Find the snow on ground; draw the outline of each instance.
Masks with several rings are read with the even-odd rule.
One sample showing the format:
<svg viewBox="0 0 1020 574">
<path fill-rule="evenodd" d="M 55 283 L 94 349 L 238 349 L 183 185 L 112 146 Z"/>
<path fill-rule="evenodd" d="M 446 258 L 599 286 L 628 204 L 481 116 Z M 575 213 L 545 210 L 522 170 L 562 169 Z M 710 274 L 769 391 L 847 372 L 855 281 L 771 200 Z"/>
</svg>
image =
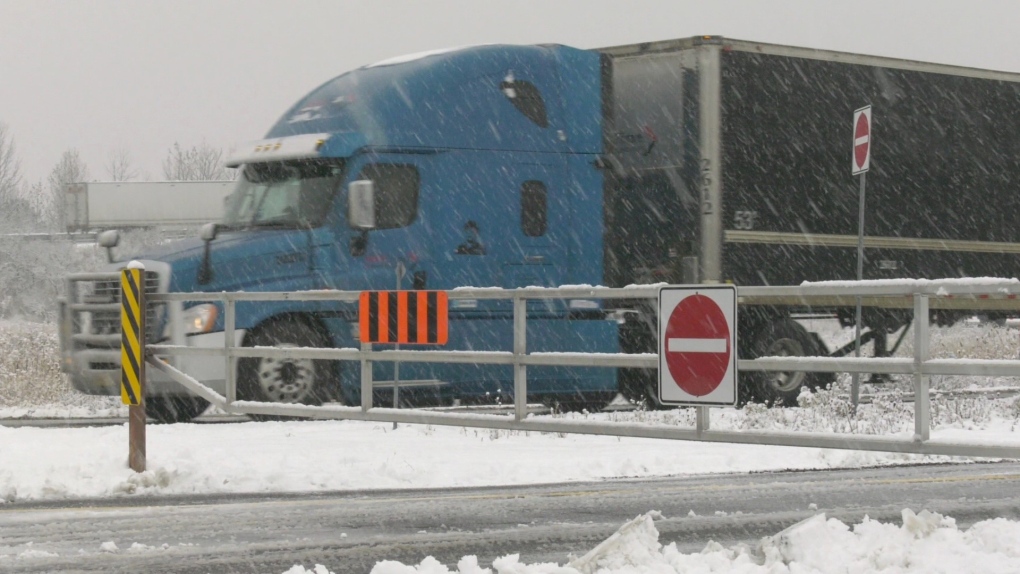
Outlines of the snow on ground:
<svg viewBox="0 0 1020 574">
<path fill-rule="evenodd" d="M 282 492 L 503 485 L 641 477 L 793 469 L 841 468 L 949 459 L 898 454 L 783 447 L 719 444 L 409 425 L 393 430 L 390 424 L 349 421 L 302 421 L 200 425 L 196 424 L 150 425 L 147 430 L 147 471 L 137 475 L 126 467 L 128 427 L 56 428 L 0 427 L 0 501 L 203 493 Z M 988 436 L 1008 434 L 1008 428 L 997 424 Z"/>
<path fill-rule="evenodd" d="M 723 472 L 854 467 L 947 459 L 896 454 L 799 448 L 672 442 L 655 440 L 404 425 L 395 430 L 388 424 L 342 421 L 292 422 L 150 426 L 148 430 L 148 471 L 138 476 L 126 468 L 127 434 L 126 426 L 83 428 L 0 428 L 0 502 L 84 497 L 225 492 L 318 491 L 339 489 L 416 488 L 532 483 Z M 0 321 L 0 418 L 125 416 L 126 410 L 117 397 L 88 397 L 72 391 L 58 368 L 55 331 L 53 325 Z M 880 396 L 854 414 L 845 397 L 850 378 L 842 375 L 834 390 L 803 397 L 801 409 L 769 409 L 754 404 L 742 409 L 713 409 L 713 428 L 743 430 L 759 429 L 899 435 L 912 433 L 912 404 Z M 1015 430 L 1020 423 L 1020 402 L 1015 397 L 993 400 L 978 397 L 932 401 L 933 438 L 1017 441 Z M 948 356 L 978 356 L 982 353 L 998 358 L 1016 354 L 1016 329 L 968 328 L 940 331 L 931 348 Z M 640 411 L 568 416 L 625 422 L 641 422 L 693 427 L 692 410 Z M 975 382 L 933 378 L 933 390 L 971 387 Z M 831 343 L 848 333 L 830 325 L 815 325 Z M 982 384 L 1000 387 L 1013 382 L 993 379 Z"/>
<path fill-rule="evenodd" d="M 342 421 L 296 421 L 210 425 L 188 424 L 148 426 L 148 471 L 137 475 L 126 467 L 127 425 L 85 428 L 0 428 L 0 509 L 5 501 L 200 493 L 307 491 L 497 485 L 788 469 L 841 468 L 944 460 L 948 458 L 803 448 L 718 444 L 408 425 Z M 822 516 L 762 542 L 757 548 L 725 548 L 710 541 L 701 553 L 682 554 L 674 544 L 660 545 L 652 514 L 637 518 L 593 550 L 577 548 L 579 558 L 566 565 L 522 563 L 517 555 L 504 556 L 490 565 L 479 565 L 474 557 L 464 557 L 451 569 L 429 558 L 416 566 L 380 561 L 372 574 L 596 574 L 669 573 L 677 572 L 808 573 L 1020 572 L 1020 523 L 1003 520 L 983 521 L 962 532 L 951 519 L 905 510 L 903 526 L 866 521 L 851 527 Z M 1012 421 L 994 418 L 975 430 L 948 428 L 935 432 L 937 439 L 978 433 L 990 439 L 1016 439 Z M 687 424 L 683 410 L 660 413 L 625 413 L 577 416 L 655 420 L 661 423 Z M 307 570 L 296 564 L 287 574 L 328 574 L 328 566 Z M 748 419 L 734 411 L 730 417 L 718 417 L 720 426 L 732 426 Z"/>
<path fill-rule="evenodd" d="M 490 568 L 481 566 L 475 556 L 463 556 L 453 570 L 429 557 L 416 566 L 392 561 L 381 561 L 372 569 L 371 574 L 540 574 L 687 574 L 721 572 L 743 574 L 854 574 L 887 573 L 903 574 L 1016 573 L 1020 570 L 1020 523 L 1001 519 L 980 522 L 965 530 L 958 529 L 953 518 L 926 511 L 916 513 L 904 508 L 901 526 L 867 519 L 851 526 L 819 514 L 762 541 L 754 548 L 744 546 L 727 548 L 710 541 L 700 553 L 683 554 L 674 544 L 661 545 L 654 523 L 657 513 L 651 512 L 626 523 L 617 532 L 590 551 L 564 565 L 545 563 L 523 564 L 516 553 L 496 559 Z M 296 565 L 283 574 L 333 574 L 326 566 L 318 565 L 311 569 Z"/>
<path fill-rule="evenodd" d="M 202 493 L 312 491 L 500 485 L 769 470 L 843 468 L 952 460 L 945 457 L 802 448 L 720 444 L 410 425 L 341 421 L 294 421 L 211 425 L 184 424 L 148 426 L 148 471 L 137 475 L 127 468 L 127 425 L 83 428 L 0 427 L 0 507 L 12 501 Z M 486 566 L 467 556 L 452 570 L 431 559 L 414 566 L 382 561 L 373 574 L 523 574 L 723 572 L 769 573 L 850 572 L 1020 572 L 1020 523 L 993 519 L 959 531 L 951 518 L 904 510 L 903 526 L 869 521 L 850 526 L 822 515 L 764 541 L 756 548 L 725 548 L 710 542 L 701 553 L 686 555 L 658 542 L 652 513 L 633 520 L 607 541 L 567 565 L 523 564 L 514 554 Z M 84 397 L 70 390 L 57 368 L 55 339 L 48 326 L 0 321 L 0 418 L 122 416 L 126 413 L 115 397 Z M 912 431 L 912 405 L 882 394 L 853 414 L 846 399 L 849 378 L 842 375 L 833 390 L 803 396 L 800 409 L 767 409 L 760 405 L 713 411 L 713 428 L 792 430 L 909 436 Z M 1017 443 L 1020 430 L 1020 402 L 1015 397 L 999 398 L 934 398 L 932 438 Z M 1015 358 L 1017 330 L 981 327 L 937 330 L 932 339 L 933 355 L 947 357 Z M 693 413 L 688 410 L 560 415 L 614 421 L 693 426 Z M 932 377 L 933 391 L 1015 387 L 1014 380 Z M 847 331 L 829 326 L 823 335 L 832 343 L 847 338 Z M 329 567 L 293 567 L 289 574 L 327 574 Z M 908 390 L 903 384 L 864 388 L 870 392 Z"/>
</svg>

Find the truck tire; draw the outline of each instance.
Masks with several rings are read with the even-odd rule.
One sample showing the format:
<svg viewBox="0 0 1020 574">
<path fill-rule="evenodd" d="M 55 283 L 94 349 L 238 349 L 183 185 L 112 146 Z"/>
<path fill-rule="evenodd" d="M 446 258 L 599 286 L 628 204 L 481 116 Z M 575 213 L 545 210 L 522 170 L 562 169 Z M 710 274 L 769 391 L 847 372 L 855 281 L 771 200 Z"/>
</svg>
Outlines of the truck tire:
<svg viewBox="0 0 1020 574">
<path fill-rule="evenodd" d="M 757 401 L 772 405 L 797 406 L 802 387 L 815 388 L 826 375 L 800 371 L 771 372 L 752 372 L 741 381 L 742 391 L 741 395 Z M 817 356 L 824 350 L 819 347 L 819 342 L 801 325 L 791 319 L 784 318 L 764 323 L 753 336 L 751 352 L 752 358 L 773 356 Z"/>
<path fill-rule="evenodd" d="M 242 359 L 238 361 L 237 395 L 240 400 L 275 403 L 319 405 L 330 398 L 332 388 L 338 379 L 334 376 L 336 362 L 306 359 L 281 359 L 264 357 Z M 247 342 L 246 346 L 308 347 L 328 347 L 329 343 L 324 335 L 303 320 L 296 318 L 286 318 L 269 322 L 258 328 Z M 261 415 L 248 415 L 255 420 L 278 420 L 285 417 Z"/>
<path fill-rule="evenodd" d="M 154 395 L 145 397 L 145 407 L 146 415 L 158 423 L 170 424 L 188 422 L 200 415 L 209 407 L 208 401 L 199 397 L 176 395 Z"/>
<path fill-rule="evenodd" d="M 658 330 L 657 309 L 654 302 L 640 301 L 633 303 L 632 311 L 624 315 L 625 319 L 620 328 L 621 353 L 657 353 Z M 643 410 L 662 410 L 676 407 L 661 404 L 658 399 L 658 368 L 647 369 L 637 368 L 620 368 L 618 372 L 619 390 L 627 400 Z"/>
<path fill-rule="evenodd" d="M 628 369 L 619 369 L 620 389 L 625 398 L 632 403 L 640 410 L 664 410 L 676 408 L 670 405 L 665 405 L 658 401 L 658 370 L 644 369 Z"/>
<path fill-rule="evenodd" d="M 581 412 L 586 411 L 591 414 L 602 412 L 617 394 L 614 392 L 592 392 L 581 394 L 554 395 L 542 397 L 541 402 L 554 413 Z"/>
</svg>

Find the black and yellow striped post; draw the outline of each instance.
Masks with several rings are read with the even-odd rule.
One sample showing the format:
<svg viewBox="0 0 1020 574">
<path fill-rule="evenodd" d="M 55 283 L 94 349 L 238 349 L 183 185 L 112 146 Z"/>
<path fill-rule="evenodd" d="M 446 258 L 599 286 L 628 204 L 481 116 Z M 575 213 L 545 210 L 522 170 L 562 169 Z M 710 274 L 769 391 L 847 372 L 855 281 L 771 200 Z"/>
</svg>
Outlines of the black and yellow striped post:
<svg viewBox="0 0 1020 574">
<path fill-rule="evenodd" d="M 136 472 L 143 472 L 146 466 L 145 411 L 145 311 L 144 266 L 137 262 L 133 262 L 121 272 L 121 323 L 122 335 L 121 358 L 122 373 L 121 380 L 121 394 L 123 403 L 129 405 L 129 467 Z"/>
</svg>

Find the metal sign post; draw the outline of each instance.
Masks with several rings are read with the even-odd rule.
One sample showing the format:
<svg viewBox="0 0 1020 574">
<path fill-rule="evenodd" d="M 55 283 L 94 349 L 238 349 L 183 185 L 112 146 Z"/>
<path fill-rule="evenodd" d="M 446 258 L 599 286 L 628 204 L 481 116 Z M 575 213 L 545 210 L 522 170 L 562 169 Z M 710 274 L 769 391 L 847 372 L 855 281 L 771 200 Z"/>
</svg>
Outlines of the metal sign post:
<svg viewBox="0 0 1020 574">
<path fill-rule="evenodd" d="M 129 467 L 139 473 L 146 471 L 146 459 L 145 370 L 145 311 L 144 266 L 133 260 L 121 273 L 121 325 L 122 331 L 121 366 L 121 393 L 123 403 L 129 405 Z"/>
<path fill-rule="evenodd" d="M 852 175 L 860 175 L 859 198 L 859 218 L 857 252 L 857 281 L 863 281 L 864 243 L 865 201 L 866 193 L 866 173 L 870 167 L 870 163 L 872 131 L 872 110 L 870 105 L 855 111 L 853 120 L 854 130 L 852 169 Z M 860 297 L 856 297 L 855 311 L 855 354 L 857 358 L 861 357 L 862 308 Z M 852 376 L 851 395 L 851 403 L 855 410 L 859 402 L 860 382 L 860 373 L 855 372 Z"/>
<path fill-rule="evenodd" d="M 364 349 L 369 350 L 372 343 L 395 344 L 394 350 L 399 352 L 401 344 L 424 344 L 445 345 L 448 340 L 448 297 L 445 292 L 437 291 L 363 291 L 359 297 L 359 339 Z M 393 407 L 398 408 L 400 380 L 399 360 L 394 360 L 393 397 Z M 371 401 L 366 399 L 366 393 L 371 386 L 362 386 L 362 404 L 364 409 L 371 409 Z M 406 273 L 406 268 L 402 263 L 397 266 L 396 272 L 399 288 L 401 279 Z M 363 382 L 367 372 L 370 377 L 370 361 L 363 361 L 362 372 Z"/>
<path fill-rule="evenodd" d="M 399 408 L 400 367 L 400 362 L 395 360 L 394 365 L 393 405 L 394 410 Z M 403 261 L 398 261 L 395 269 L 396 279 L 396 289 L 398 292 L 401 288 L 402 281 L 406 272 L 406 268 Z M 398 423 L 393 421 L 393 430 L 398 429 Z M 399 350 L 400 346 L 399 342 L 394 346 L 395 350 Z"/>
</svg>

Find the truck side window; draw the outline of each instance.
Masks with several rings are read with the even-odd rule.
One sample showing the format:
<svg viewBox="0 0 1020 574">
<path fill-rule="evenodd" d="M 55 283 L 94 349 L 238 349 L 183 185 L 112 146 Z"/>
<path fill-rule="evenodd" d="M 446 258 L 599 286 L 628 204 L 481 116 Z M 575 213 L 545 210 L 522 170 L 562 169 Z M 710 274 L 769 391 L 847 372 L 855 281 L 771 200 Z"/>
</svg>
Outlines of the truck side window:
<svg viewBox="0 0 1020 574">
<path fill-rule="evenodd" d="M 420 180 L 419 172 L 415 166 L 406 164 L 375 163 L 364 166 L 357 179 L 368 179 L 374 182 L 376 210 L 376 228 L 381 229 L 397 228 L 407 226 L 415 220 L 417 215 Z"/>
<path fill-rule="evenodd" d="M 540 91 L 533 83 L 509 77 L 500 83 L 500 88 L 505 96 L 514 106 L 520 112 L 531 121 L 541 128 L 549 127 L 545 104 Z"/>
<path fill-rule="evenodd" d="M 531 237 L 538 237 L 545 234 L 547 227 L 547 188 L 541 181 L 530 180 L 523 183 L 521 189 L 521 226 L 525 235 Z"/>
</svg>

